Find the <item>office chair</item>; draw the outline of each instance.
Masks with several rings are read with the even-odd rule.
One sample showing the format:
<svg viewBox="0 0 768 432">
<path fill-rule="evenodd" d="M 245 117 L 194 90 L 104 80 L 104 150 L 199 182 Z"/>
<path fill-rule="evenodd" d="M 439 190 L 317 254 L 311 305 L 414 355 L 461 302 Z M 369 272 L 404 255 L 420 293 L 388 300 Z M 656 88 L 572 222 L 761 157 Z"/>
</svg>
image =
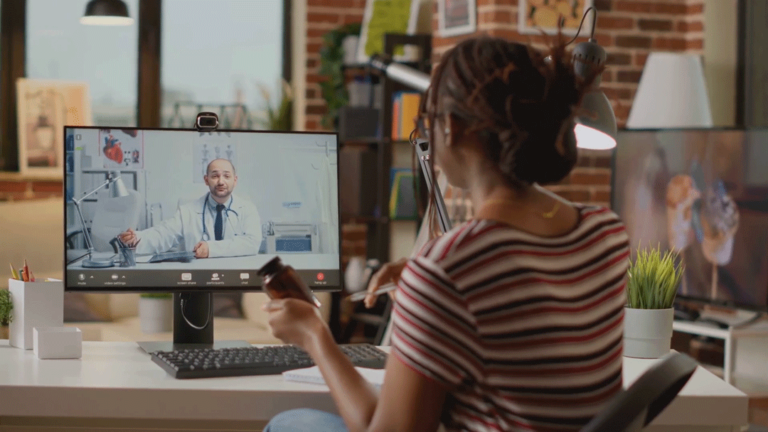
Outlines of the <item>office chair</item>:
<svg viewBox="0 0 768 432">
<path fill-rule="evenodd" d="M 116 252 L 110 242 L 114 238 L 129 227 L 138 227 L 142 204 L 142 195 L 138 192 L 129 188 L 129 196 L 114 198 L 110 197 L 105 193 L 99 194 L 89 231 L 94 249 L 98 252 Z M 74 238 L 82 233 L 82 228 L 79 224 L 76 228 L 67 230 L 66 236 L 67 248 L 67 263 L 82 256 L 86 253 L 86 249 L 80 250 L 75 249 Z"/>
<path fill-rule="evenodd" d="M 652 421 L 671 403 L 693 374 L 698 366 L 696 361 L 684 354 L 673 352 L 664 357 L 640 377 L 627 389 L 614 398 L 603 411 L 594 418 L 583 428 L 580 432 L 632 432 L 639 431 Z"/>
</svg>

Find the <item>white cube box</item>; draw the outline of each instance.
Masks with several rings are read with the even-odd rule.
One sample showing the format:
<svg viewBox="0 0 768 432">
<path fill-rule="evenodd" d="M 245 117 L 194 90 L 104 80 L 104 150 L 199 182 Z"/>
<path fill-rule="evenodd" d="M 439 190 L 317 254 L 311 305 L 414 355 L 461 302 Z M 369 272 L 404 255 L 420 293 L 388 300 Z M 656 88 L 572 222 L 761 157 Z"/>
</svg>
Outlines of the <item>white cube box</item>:
<svg viewBox="0 0 768 432">
<path fill-rule="evenodd" d="M 37 357 L 41 359 L 79 359 L 82 355 L 82 334 L 79 328 L 71 327 L 35 327 L 33 337 L 34 352 Z"/>
<path fill-rule="evenodd" d="M 33 328 L 38 327 L 63 327 L 63 312 L 64 290 L 62 282 L 26 282 L 10 279 L 9 288 L 13 305 L 12 320 L 9 326 L 9 342 L 11 346 L 26 349 L 33 349 Z"/>
</svg>

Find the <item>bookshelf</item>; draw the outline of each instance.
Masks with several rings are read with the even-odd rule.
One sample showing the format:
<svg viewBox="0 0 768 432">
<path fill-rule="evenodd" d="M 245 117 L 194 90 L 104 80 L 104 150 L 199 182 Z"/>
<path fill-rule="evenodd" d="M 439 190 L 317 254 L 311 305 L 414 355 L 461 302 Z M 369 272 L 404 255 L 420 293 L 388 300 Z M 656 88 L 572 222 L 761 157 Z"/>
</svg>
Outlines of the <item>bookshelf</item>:
<svg viewBox="0 0 768 432">
<path fill-rule="evenodd" d="M 390 174 L 396 154 L 402 155 L 404 146 L 412 154 L 407 140 L 393 139 L 392 132 L 393 110 L 393 98 L 397 92 L 414 90 L 389 79 L 385 75 L 373 70 L 366 64 L 344 66 L 344 73 L 349 78 L 360 76 L 368 77 L 381 85 L 382 96 L 381 107 L 378 111 L 378 136 L 340 140 L 341 149 L 352 146 L 363 147 L 376 155 L 376 166 L 375 208 L 373 214 L 359 215 L 344 215 L 341 220 L 367 224 L 366 250 L 367 259 L 377 259 L 383 264 L 390 261 L 391 235 L 395 232 L 408 232 L 412 230 L 392 229 L 393 221 L 389 217 L 390 183 Z M 342 334 L 338 320 L 340 296 L 335 294 L 331 320 L 333 333 L 340 342 L 348 342 L 357 325 L 361 324 L 369 328 L 375 335 L 370 338 L 372 343 L 380 341 L 391 307 L 388 296 L 384 296 L 386 303 L 375 309 L 367 310 L 361 305 L 355 307 L 348 324 Z M 385 34 L 383 55 L 393 57 L 397 47 L 409 45 L 418 47 L 419 57 L 418 61 L 402 62 L 406 65 L 427 73 L 431 71 L 432 36 L 428 34 L 413 35 Z M 426 203 L 426 185 L 419 170 L 417 170 L 420 184 L 420 202 Z M 413 225 L 419 222 L 407 221 Z"/>
</svg>

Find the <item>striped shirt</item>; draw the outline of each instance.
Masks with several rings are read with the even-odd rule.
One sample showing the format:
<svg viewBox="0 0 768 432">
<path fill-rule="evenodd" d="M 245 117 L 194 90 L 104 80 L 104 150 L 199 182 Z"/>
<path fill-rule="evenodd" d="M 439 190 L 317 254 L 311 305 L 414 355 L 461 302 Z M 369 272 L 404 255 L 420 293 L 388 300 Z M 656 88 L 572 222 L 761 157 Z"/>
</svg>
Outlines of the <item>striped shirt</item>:
<svg viewBox="0 0 768 432">
<path fill-rule="evenodd" d="M 427 244 L 416 258 L 409 261 L 401 276 L 394 313 L 392 352 L 409 367 L 444 386 L 448 393 L 441 420 L 447 430 L 494 431 L 574 431 L 585 425 L 622 387 L 622 343 L 626 274 L 629 256 L 628 239 L 623 225 L 615 214 L 605 208 L 577 205 L 580 218 L 576 227 L 564 236 L 542 237 L 523 232 L 496 221 L 474 220 L 461 225 Z"/>
</svg>

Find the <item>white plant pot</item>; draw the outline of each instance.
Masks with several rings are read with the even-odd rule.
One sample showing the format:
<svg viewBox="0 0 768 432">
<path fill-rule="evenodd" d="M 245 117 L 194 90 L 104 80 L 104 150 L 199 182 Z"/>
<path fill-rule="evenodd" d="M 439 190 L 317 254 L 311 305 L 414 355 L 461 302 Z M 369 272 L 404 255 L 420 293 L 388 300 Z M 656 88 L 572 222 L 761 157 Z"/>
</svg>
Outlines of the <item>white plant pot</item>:
<svg viewBox="0 0 768 432">
<path fill-rule="evenodd" d="M 624 325 L 623 353 L 625 357 L 653 359 L 662 357 L 670 352 L 673 329 L 674 309 L 641 309 L 625 308 Z"/>
<path fill-rule="evenodd" d="M 156 333 L 171 332 L 173 328 L 173 299 L 145 298 L 140 298 L 139 305 L 139 311 L 140 323 L 142 332 L 149 334 Z"/>
</svg>

